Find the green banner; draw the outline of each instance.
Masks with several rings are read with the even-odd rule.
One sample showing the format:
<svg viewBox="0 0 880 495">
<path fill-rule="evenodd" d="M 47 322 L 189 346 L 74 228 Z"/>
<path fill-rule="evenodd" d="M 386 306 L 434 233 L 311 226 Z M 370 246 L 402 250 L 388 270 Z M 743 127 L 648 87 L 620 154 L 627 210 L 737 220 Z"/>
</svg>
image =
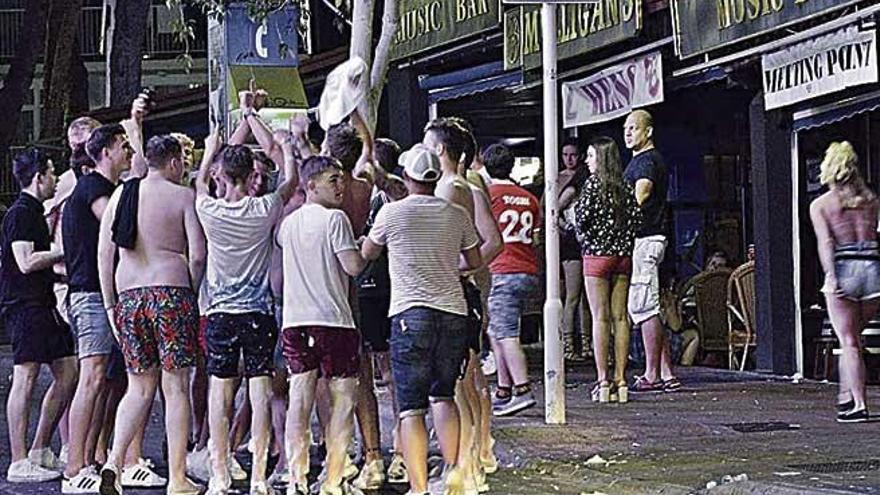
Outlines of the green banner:
<svg viewBox="0 0 880 495">
<path fill-rule="evenodd" d="M 557 8 L 557 57 L 561 60 L 583 54 L 608 45 L 631 38 L 637 35 L 642 26 L 642 0 L 601 0 L 597 3 L 583 4 L 560 4 Z M 542 63 L 541 56 L 541 7 L 537 5 L 527 5 L 504 11 L 504 61 L 505 69 L 519 67 L 528 70 L 540 67 Z"/>
<path fill-rule="evenodd" d="M 681 59 L 696 55 L 781 28 L 817 15 L 828 13 L 857 3 L 861 0 L 673 0 L 673 26 L 676 37 L 676 46 Z"/>
<path fill-rule="evenodd" d="M 400 0 L 399 5 L 400 16 L 398 30 L 392 43 L 390 56 L 393 61 L 464 38 L 498 26 L 499 22 L 499 0 Z"/>
<path fill-rule="evenodd" d="M 303 112 L 308 108 L 308 104 L 304 87 L 296 67 L 260 66 L 229 66 L 227 91 L 228 97 L 227 108 L 230 125 L 230 133 L 237 126 L 240 116 L 238 97 L 238 92 L 249 88 L 250 80 L 254 79 L 255 87 L 266 90 L 268 94 L 268 99 L 260 114 L 273 129 L 287 129 L 289 118 L 295 114 Z"/>
</svg>

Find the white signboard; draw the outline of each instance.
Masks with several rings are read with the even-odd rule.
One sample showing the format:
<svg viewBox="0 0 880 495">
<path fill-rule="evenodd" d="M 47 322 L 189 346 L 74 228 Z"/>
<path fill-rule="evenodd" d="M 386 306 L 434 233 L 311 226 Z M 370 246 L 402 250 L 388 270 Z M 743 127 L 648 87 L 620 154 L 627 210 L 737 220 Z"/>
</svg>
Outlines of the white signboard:
<svg viewBox="0 0 880 495">
<path fill-rule="evenodd" d="M 863 32 L 856 26 L 851 26 L 842 30 L 798 44 L 762 57 L 765 108 L 768 110 L 785 106 L 801 101 L 842 90 L 850 86 L 878 82 L 878 64 L 876 42 L 876 31 L 872 29 Z"/>
<path fill-rule="evenodd" d="M 662 102 L 664 98 L 662 60 L 660 51 L 638 57 L 617 65 L 609 67 L 582 80 L 562 84 L 563 114 L 563 122 L 565 128 L 607 121 L 626 115 L 634 109 Z"/>
</svg>

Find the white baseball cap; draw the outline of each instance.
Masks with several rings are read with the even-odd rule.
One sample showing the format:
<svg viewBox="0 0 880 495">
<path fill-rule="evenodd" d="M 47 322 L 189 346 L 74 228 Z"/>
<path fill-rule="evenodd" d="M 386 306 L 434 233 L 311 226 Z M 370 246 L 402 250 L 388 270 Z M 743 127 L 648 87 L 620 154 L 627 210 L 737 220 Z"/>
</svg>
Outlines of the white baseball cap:
<svg viewBox="0 0 880 495">
<path fill-rule="evenodd" d="M 412 179 L 419 182 L 434 182 L 438 180 L 442 174 L 440 160 L 437 154 L 432 150 L 423 144 L 419 143 L 400 155 L 398 162 L 404 169 L 405 174 Z"/>
</svg>

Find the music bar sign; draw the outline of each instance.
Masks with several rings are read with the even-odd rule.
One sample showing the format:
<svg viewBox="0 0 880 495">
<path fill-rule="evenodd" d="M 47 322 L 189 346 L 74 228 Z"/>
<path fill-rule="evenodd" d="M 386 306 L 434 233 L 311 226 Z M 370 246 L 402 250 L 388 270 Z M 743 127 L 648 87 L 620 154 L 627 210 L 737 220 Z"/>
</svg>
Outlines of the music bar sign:
<svg viewBox="0 0 880 495">
<path fill-rule="evenodd" d="M 858 3 L 863 0 L 672 0 L 673 28 L 675 35 L 677 52 L 682 59 L 735 43 L 801 22 L 819 15 L 823 15 Z"/>
<path fill-rule="evenodd" d="M 839 91 L 852 86 L 878 82 L 878 62 L 875 29 L 863 32 L 856 26 L 851 26 L 845 29 L 798 44 L 777 52 L 766 55 L 762 58 L 765 105 L 766 110 L 783 107 L 797 102 Z"/>
<path fill-rule="evenodd" d="M 662 61 L 661 53 L 656 51 L 605 69 L 582 80 L 562 84 L 563 114 L 563 122 L 565 128 L 607 121 L 626 115 L 634 109 L 662 102 L 664 97 Z"/>
<path fill-rule="evenodd" d="M 392 60 L 403 58 L 483 32 L 499 25 L 499 0 L 399 0 L 400 17 L 398 29 L 393 39 L 390 54 Z"/>
</svg>

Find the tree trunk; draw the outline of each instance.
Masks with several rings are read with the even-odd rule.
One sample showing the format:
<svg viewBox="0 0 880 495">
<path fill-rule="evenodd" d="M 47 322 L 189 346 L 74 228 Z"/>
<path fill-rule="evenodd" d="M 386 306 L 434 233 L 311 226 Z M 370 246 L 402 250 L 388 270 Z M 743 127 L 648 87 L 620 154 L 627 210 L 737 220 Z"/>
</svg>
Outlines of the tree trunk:
<svg viewBox="0 0 880 495">
<path fill-rule="evenodd" d="M 0 120 L 0 151 L 5 152 L 14 141 L 21 118 L 21 110 L 27 99 L 33 79 L 37 60 L 44 46 L 46 30 L 46 15 L 48 8 L 48 0 L 28 0 L 25 5 L 23 21 L 15 49 L 15 56 L 11 62 L 9 71 L 3 81 L 3 86 L 0 90 L 0 115 L 7 116 Z M 45 22 L 36 22 L 41 19 Z"/>
<path fill-rule="evenodd" d="M 144 43 L 150 6 L 150 0 L 117 0 L 113 12 L 113 19 L 112 40 L 107 49 L 109 53 L 109 66 L 110 106 L 129 105 L 137 96 L 141 88 L 141 64 L 144 48 Z"/>
<path fill-rule="evenodd" d="M 72 92 L 74 82 L 73 73 L 75 59 L 79 58 L 77 40 L 79 33 L 79 24 L 83 0 L 52 0 L 49 12 L 49 27 L 51 35 L 47 41 L 46 59 L 44 81 L 44 94 L 43 127 L 41 135 L 45 138 L 63 137 L 66 117 L 70 109 Z"/>
</svg>

